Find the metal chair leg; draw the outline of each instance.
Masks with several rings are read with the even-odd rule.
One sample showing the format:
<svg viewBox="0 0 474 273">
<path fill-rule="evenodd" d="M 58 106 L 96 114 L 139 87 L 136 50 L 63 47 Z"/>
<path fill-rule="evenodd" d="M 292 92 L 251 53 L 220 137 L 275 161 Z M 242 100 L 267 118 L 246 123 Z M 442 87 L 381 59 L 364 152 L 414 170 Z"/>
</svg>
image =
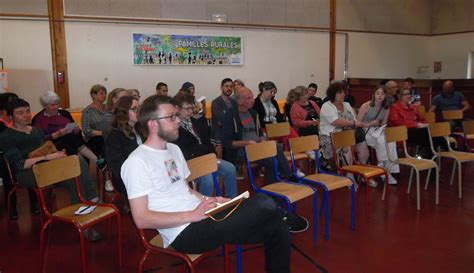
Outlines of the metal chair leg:
<svg viewBox="0 0 474 273">
<path fill-rule="evenodd" d="M 454 159 L 452 171 L 450 181 L 450 186 L 454 185 L 453 184 L 454 176 L 456 169 L 456 165 L 457 161 Z"/>
<path fill-rule="evenodd" d="M 439 172 L 437 167 L 435 168 L 436 170 L 436 174 L 435 172 L 436 178 L 436 194 L 435 192 L 436 196 L 436 200 L 435 201 L 437 206 L 439 203 Z"/>
<path fill-rule="evenodd" d="M 45 266 L 45 259 L 44 254 L 45 248 L 44 243 L 45 245 L 45 233 L 51 221 L 49 220 L 42 224 L 40 232 L 40 272 L 44 272 Z"/>
<path fill-rule="evenodd" d="M 142 257 L 141 258 L 139 262 L 139 264 L 138 268 L 137 273 L 142 273 L 143 271 L 145 261 L 150 253 L 150 250 L 146 250 Z"/>
<path fill-rule="evenodd" d="M 411 190 L 412 178 L 414 170 L 413 166 L 410 171 L 409 184 L 408 182 L 407 194 L 409 194 Z"/>
<path fill-rule="evenodd" d="M 460 161 L 457 161 L 458 165 L 458 193 L 459 191 L 458 196 L 460 198 L 462 198 L 462 166 Z"/>
<path fill-rule="evenodd" d="M 85 249 L 85 244 L 84 231 L 80 229 L 79 228 L 80 245 L 81 257 L 82 267 L 82 271 L 83 273 L 87 273 L 87 263 Z M 89 229 L 89 240 L 92 236 L 92 229 Z"/>
<path fill-rule="evenodd" d="M 417 210 L 420 210 L 420 177 L 419 172 L 420 171 L 416 170 L 416 183 L 417 199 Z"/>
<path fill-rule="evenodd" d="M 427 190 L 430 177 L 431 173 L 431 170 L 433 169 L 428 169 L 427 178 L 426 177 L 425 188 L 423 189 Z"/>
<path fill-rule="evenodd" d="M 323 194 L 323 195 L 325 198 L 325 240 L 328 240 L 329 238 L 329 205 L 328 200 L 329 200 L 328 196 L 328 192 L 326 189 Z"/>
</svg>

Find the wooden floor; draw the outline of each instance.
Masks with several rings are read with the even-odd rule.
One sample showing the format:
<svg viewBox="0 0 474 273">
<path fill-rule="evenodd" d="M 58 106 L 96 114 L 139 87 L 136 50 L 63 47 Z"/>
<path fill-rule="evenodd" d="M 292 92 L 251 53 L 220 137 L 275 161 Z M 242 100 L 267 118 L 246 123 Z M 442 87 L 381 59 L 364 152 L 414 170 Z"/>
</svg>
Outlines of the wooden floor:
<svg viewBox="0 0 474 273">
<path fill-rule="evenodd" d="M 457 186 L 449 187 L 449 175 L 451 164 L 443 164 L 440 187 L 440 204 L 435 206 L 434 181 L 432 181 L 428 190 L 421 192 L 421 211 L 416 210 L 416 190 L 414 186 L 410 195 L 406 193 L 408 181 L 407 169 L 402 168 L 398 186 L 389 186 L 386 201 L 381 200 L 382 186 L 369 189 L 370 205 L 369 213 L 366 215 L 365 188 L 357 193 L 356 231 L 350 230 L 349 211 L 350 193 L 349 189 L 342 189 L 330 194 L 330 237 L 327 242 L 323 237 L 323 221 L 319 217 L 317 245 L 312 245 L 311 230 L 293 236 L 293 243 L 296 248 L 292 252 L 292 272 L 298 273 L 315 272 L 440 272 L 474 272 L 474 266 L 474 163 L 464 164 L 464 175 L 463 200 L 457 197 Z M 19 219 L 8 224 L 5 213 L 5 203 L 3 199 L 0 203 L 0 273 L 30 273 L 39 272 L 39 216 L 30 214 L 26 190 L 21 190 L 19 196 Z M 54 273 L 71 272 L 81 272 L 78 237 L 74 229 L 63 225 L 53 225 L 49 232 L 46 272 Z M 89 272 L 118 272 L 114 228 L 111 235 L 107 235 L 107 225 L 102 225 L 97 228 L 106 238 L 93 244 L 88 256 Z M 136 272 L 138 261 L 143 253 L 136 231 L 129 215 L 124 215 L 123 220 L 123 238 L 124 266 L 120 272 Z M 243 272 L 264 272 L 263 249 L 260 245 L 243 246 Z M 161 256 L 152 256 L 147 263 L 148 272 L 183 272 L 183 268 L 176 260 Z M 223 258 L 217 254 L 203 261 L 198 267 L 198 272 L 223 273 Z M 311 203 L 308 199 L 298 206 L 299 213 L 311 219 Z M 236 272 L 235 254 L 232 259 L 232 272 Z M 248 186 L 242 181 L 239 187 L 242 191 Z M 3 197 L 3 186 L 0 190 Z"/>
</svg>

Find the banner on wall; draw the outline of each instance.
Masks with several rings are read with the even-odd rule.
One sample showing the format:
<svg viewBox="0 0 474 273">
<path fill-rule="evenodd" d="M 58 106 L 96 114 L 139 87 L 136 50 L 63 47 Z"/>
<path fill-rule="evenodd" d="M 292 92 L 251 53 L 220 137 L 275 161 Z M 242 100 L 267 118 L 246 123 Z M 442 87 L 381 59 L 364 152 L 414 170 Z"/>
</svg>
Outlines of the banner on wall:
<svg viewBox="0 0 474 273">
<path fill-rule="evenodd" d="M 133 63 L 136 65 L 243 65 L 242 37 L 210 36 L 176 35 L 152 34 L 146 34 L 134 33 L 132 38 L 133 40 Z"/>
</svg>

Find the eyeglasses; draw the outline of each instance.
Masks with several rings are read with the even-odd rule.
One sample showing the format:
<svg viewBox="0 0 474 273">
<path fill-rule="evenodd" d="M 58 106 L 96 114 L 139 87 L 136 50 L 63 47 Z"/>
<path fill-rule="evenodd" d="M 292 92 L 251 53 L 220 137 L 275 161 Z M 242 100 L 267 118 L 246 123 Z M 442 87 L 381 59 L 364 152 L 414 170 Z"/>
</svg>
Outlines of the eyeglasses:
<svg viewBox="0 0 474 273">
<path fill-rule="evenodd" d="M 195 107 L 193 106 L 188 106 L 186 107 L 181 107 L 182 110 L 191 111 L 193 111 Z"/>
<path fill-rule="evenodd" d="M 402 96 L 411 95 L 411 93 L 402 93 Z"/>
<path fill-rule="evenodd" d="M 132 108 L 128 110 L 130 110 L 134 112 L 134 113 L 138 113 L 139 109 L 138 107 L 132 107 Z"/>
<path fill-rule="evenodd" d="M 169 120 L 173 122 L 180 118 L 180 113 L 174 113 L 174 114 L 167 116 L 154 118 L 151 120 L 171 119 Z"/>
<path fill-rule="evenodd" d="M 275 94 L 277 93 L 277 89 L 273 88 L 274 89 L 267 89 L 264 91 L 270 91 L 270 93 Z"/>
</svg>

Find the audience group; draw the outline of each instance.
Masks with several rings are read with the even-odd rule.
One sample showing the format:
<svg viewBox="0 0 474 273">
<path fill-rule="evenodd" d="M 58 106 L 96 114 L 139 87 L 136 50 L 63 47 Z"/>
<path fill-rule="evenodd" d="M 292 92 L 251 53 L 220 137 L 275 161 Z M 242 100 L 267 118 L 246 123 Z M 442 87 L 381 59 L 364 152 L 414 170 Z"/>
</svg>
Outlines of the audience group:
<svg viewBox="0 0 474 273">
<path fill-rule="evenodd" d="M 189 172 L 184 161 L 214 152 L 218 158 L 217 175 L 223 177 L 223 197 L 230 198 L 237 196 L 237 175 L 245 159 L 244 146 L 267 140 L 266 125 L 288 121 L 291 126 L 289 135 L 277 143 L 277 165 L 282 179 L 295 180 L 284 153 L 288 148 L 288 138 L 318 134 L 320 142 L 319 156 L 323 169 L 334 170 L 335 163 L 331 140 L 332 133 L 350 129 L 362 132 L 362 138 L 357 137 L 356 159 L 348 149 L 338 151 L 347 165 L 355 161 L 365 164 L 369 162 L 369 146 L 375 150 L 376 162 L 390 173 L 388 183 L 393 185 L 398 183 L 392 174 L 400 172 L 398 165 L 391 165 L 386 151 L 387 146 L 395 156 L 397 148 L 394 142 L 386 146 L 383 127 L 405 125 L 408 129 L 408 142 L 418 146 L 423 156 L 429 157 L 427 122 L 417 106 L 420 102 L 420 96 L 414 88 L 414 79 L 406 78 L 401 88 L 392 80 L 384 81 L 373 91 L 371 100 L 362 103 L 359 109 L 355 110 L 355 98 L 349 94 L 347 83 L 337 81 L 330 84 L 323 99 L 316 96 L 318 86 L 314 83 L 304 86 L 300 85 L 288 91 L 282 113 L 275 97 L 278 91 L 274 82 L 267 81 L 259 83 L 257 96 L 240 80 L 225 78 L 220 83 L 220 95 L 211 101 L 211 120 L 206 119 L 206 98 L 197 96 L 198 91 L 193 83 L 185 82 L 174 97 L 170 98 L 167 84 L 159 82 L 156 87 L 156 95 L 148 98 L 140 106 L 140 92 L 135 89 L 114 88 L 109 94 L 104 86 L 97 84 L 90 89 L 91 103 L 82 110 L 82 127 L 77 126 L 69 112 L 60 108 L 60 98 L 55 92 L 47 92 L 39 98 L 43 109 L 32 118 L 29 103 L 12 93 L 0 94 L 0 149 L 10 164 L 14 178 L 23 186 L 34 189 L 35 183 L 31 167 L 38 162 L 51 160 L 79 153 L 82 173 L 79 179 L 82 193 L 89 200 L 98 201 L 97 189 L 89 176 L 88 162 L 104 170 L 108 164 L 112 174 L 105 187 L 109 191 L 115 189 L 130 201 L 130 208 L 137 226 L 144 228 L 158 228 L 164 237 L 164 242 L 179 250 L 199 252 L 226 242 L 225 235 L 231 232 L 225 228 L 214 228 L 216 240 L 201 246 L 187 242 L 184 238 L 205 237 L 210 231 L 204 229 L 215 226 L 196 211 L 212 205 L 208 200 L 215 190 L 212 174 L 195 180 L 198 192 L 188 189 L 185 179 Z M 239 231 L 234 230 L 236 243 L 247 242 L 263 242 L 274 257 L 267 266 L 286 269 L 289 256 L 289 238 L 280 227 L 287 226 L 290 232 L 304 231 L 307 227 L 306 219 L 279 209 L 271 198 L 255 195 L 242 210 L 241 220 Z M 444 110 L 470 110 L 470 105 L 461 92 L 455 91 L 453 81 L 444 82 L 442 92 L 433 98 L 433 105 L 430 110 L 439 114 Z M 47 141 L 52 141 L 58 151 L 41 157 L 30 157 L 30 153 L 43 145 Z M 272 160 L 260 160 L 265 179 L 269 184 L 276 181 Z M 277 237 L 282 241 L 275 245 L 265 234 L 259 234 L 250 227 L 251 222 Z M 78 203 L 73 181 L 65 181 L 72 203 Z M 37 199 L 34 191 L 30 191 L 31 211 L 38 213 Z M 7 192 L 11 186 L 6 169 L 2 165 L 1 172 Z M 155 211 L 171 213 L 168 221 Z M 16 198 L 10 216 L 16 218 Z M 246 215 L 246 212 L 264 216 L 259 219 Z M 443 141 L 434 139 L 434 143 L 443 148 Z M 364 181 L 375 188 L 378 181 Z M 163 149 L 165 153 L 157 153 L 157 149 Z M 180 215 L 189 209 L 192 213 Z M 166 181 L 158 184 L 155 180 Z M 248 239 L 252 231 L 254 236 Z"/>
</svg>

